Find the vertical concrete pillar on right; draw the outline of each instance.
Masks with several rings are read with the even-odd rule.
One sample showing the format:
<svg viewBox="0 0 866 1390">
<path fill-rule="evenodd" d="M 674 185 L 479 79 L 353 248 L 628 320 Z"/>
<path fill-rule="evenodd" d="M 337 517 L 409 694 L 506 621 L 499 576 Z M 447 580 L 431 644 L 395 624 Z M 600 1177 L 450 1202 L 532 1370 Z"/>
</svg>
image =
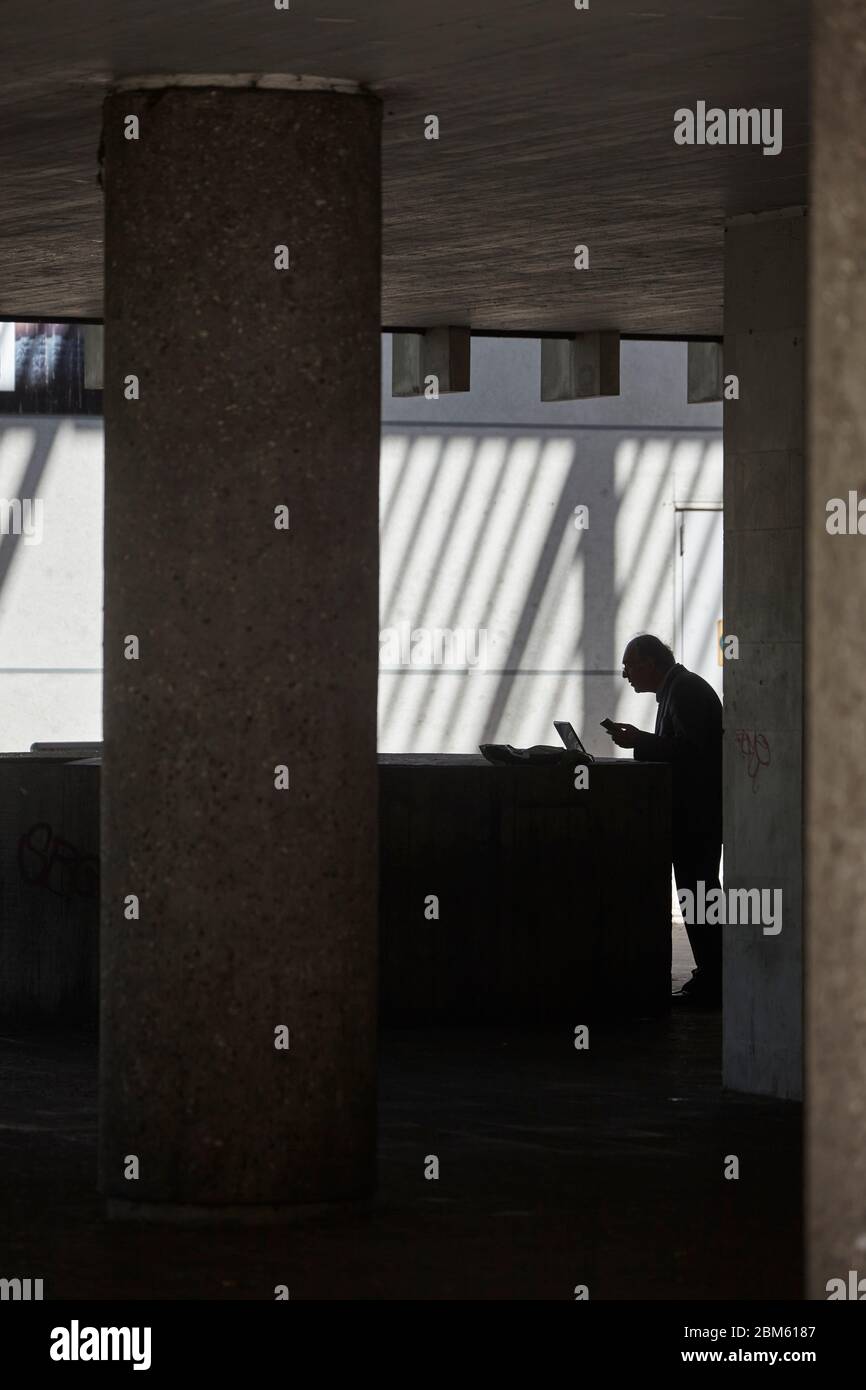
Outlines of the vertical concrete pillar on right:
<svg viewBox="0 0 866 1390">
<path fill-rule="evenodd" d="M 724 513 L 724 633 L 738 638 L 738 656 L 724 662 L 724 881 L 726 889 L 769 889 L 768 903 L 781 903 L 781 921 L 725 926 L 723 1084 L 737 1090 L 788 1098 L 802 1095 L 802 638 L 803 634 L 802 503 L 804 471 L 806 220 L 803 208 L 734 219 L 726 228 L 724 331 Z"/>
<path fill-rule="evenodd" d="M 866 13 L 861 0 L 824 0 L 814 7 L 813 60 L 809 395 L 810 445 L 807 491 L 806 790 L 807 964 L 807 1203 L 809 1296 L 824 1300 L 829 1279 L 866 1278 L 866 779 L 866 533 L 866 520 L 856 514 L 866 495 Z M 854 508 L 854 523 L 832 535 L 828 505 L 834 498 Z"/>
</svg>

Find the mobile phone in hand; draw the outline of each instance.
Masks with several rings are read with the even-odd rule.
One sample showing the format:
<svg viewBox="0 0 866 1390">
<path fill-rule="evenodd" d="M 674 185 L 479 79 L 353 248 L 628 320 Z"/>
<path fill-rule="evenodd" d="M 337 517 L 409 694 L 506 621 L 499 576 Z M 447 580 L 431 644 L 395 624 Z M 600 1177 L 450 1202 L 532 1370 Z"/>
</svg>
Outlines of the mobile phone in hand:
<svg viewBox="0 0 866 1390">
<path fill-rule="evenodd" d="M 616 726 L 610 718 L 607 718 L 601 721 L 601 727 L 604 727 L 608 733 L 612 733 Z"/>
</svg>

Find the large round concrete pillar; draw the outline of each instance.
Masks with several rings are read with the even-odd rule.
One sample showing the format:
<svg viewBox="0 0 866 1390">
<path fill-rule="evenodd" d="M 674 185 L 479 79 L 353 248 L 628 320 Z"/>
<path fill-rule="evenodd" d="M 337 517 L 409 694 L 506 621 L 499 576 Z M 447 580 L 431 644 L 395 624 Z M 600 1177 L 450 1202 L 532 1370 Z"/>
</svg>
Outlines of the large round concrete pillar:
<svg viewBox="0 0 866 1390">
<path fill-rule="evenodd" d="M 106 201 L 106 475 L 100 1186 L 115 1201 L 200 1207 L 314 1203 L 364 1196 L 374 1184 L 375 1107 L 377 539 L 380 325 L 380 105 L 344 83 L 164 78 L 117 88 L 105 101 L 103 178 Z"/>
</svg>

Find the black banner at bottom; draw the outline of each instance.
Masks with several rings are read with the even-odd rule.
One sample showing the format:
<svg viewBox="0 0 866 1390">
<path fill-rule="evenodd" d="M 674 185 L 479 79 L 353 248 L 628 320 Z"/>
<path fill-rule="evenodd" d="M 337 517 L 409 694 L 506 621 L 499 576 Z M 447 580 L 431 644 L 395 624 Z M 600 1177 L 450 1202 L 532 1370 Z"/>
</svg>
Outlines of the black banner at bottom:
<svg viewBox="0 0 866 1390">
<path fill-rule="evenodd" d="M 369 1302 L 349 1311 L 346 1304 L 289 1301 L 260 1302 L 34 1303 L 8 1301 L 0 1304 L 0 1331 L 7 1368 L 12 1357 L 20 1370 L 92 1376 L 109 1367 L 114 1376 L 128 1372 L 163 1383 L 181 1371 L 221 1375 L 283 1366 L 285 1374 L 340 1370 L 343 1356 L 352 1375 L 394 1371 L 429 1374 L 441 1364 L 443 1376 L 456 1373 L 453 1337 L 459 1336 L 461 1370 L 469 1354 L 479 1358 L 487 1375 L 501 1357 L 511 1374 L 520 1373 L 523 1361 L 534 1379 L 561 1347 L 575 1372 L 602 1364 L 609 1371 L 712 1364 L 807 1365 L 825 1372 L 846 1366 L 863 1345 L 864 1311 L 834 1302 L 770 1303 L 640 1303 L 575 1301 L 567 1317 L 546 1319 L 542 1349 L 534 1323 L 516 1337 L 513 1317 L 500 1331 L 492 1308 L 493 1323 L 442 1325 L 441 1316 L 422 1330 L 424 1352 L 413 1371 L 412 1329 L 367 1325 L 376 1342 L 367 1344 L 364 1312 L 372 1312 Z"/>
</svg>

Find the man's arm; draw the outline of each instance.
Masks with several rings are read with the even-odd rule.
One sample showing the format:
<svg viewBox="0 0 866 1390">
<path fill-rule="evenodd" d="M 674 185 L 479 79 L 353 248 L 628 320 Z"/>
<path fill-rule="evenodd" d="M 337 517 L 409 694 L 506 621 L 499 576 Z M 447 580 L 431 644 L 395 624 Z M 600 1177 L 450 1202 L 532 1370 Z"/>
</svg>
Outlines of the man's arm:
<svg viewBox="0 0 866 1390">
<path fill-rule="evenodd" d="M 662 761 L 674 763 L 688 761 L 708 749 L 716 737 L 721 737 L 720 715 L 709 698 L 704 698 L 702 690 L 672 691 L 668 711 L 673 728 L 673 733 L 658 735 L 636 731 L 637 736 L 633 742 L 635 760 Z"/>
</svg>

